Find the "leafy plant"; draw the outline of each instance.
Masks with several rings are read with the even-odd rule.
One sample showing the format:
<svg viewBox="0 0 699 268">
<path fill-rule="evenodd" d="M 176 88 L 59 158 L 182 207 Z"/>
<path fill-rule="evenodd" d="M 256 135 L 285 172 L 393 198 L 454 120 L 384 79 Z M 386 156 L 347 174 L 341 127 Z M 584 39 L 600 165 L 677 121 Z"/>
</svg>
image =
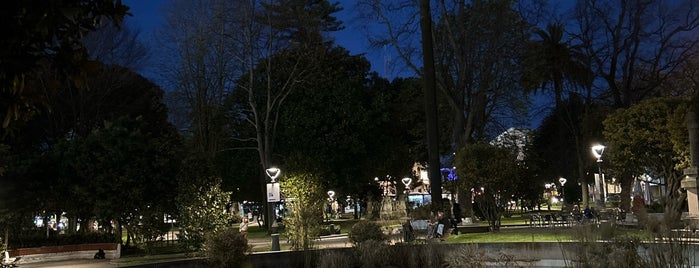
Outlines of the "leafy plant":
<svg viewBox="0 0 699 268">
<path fill-rule="evenodd" d="M 219 180 L 214 180 L 206 184 L 198 187 L 189 185 L 185 186 L 186 190 L 178 197 L 179 212 L 178 221 L 180 227 L 179 242 L 186 250 L 192 251 L 196 251 L 200 250 L 205 241 L 205 237 L 210 233 L 215 233 L 223 229 L 228 227 L 232 216 L 226 212 L 226 205 L 229 199 L 230 193 L 221 190 Z"/>
<path fill-rule="evenodd" d="M 312 173 L 299 173 L 295 174 L 293 173 L 282 181 L 280 186 L 282 193 L 286 196 L 287 200 L 286 204 L 290 213 L 285 219 L 285 234 L 290 240 L 292 245 L 292 249 L 297 250 L 301 249 L 306 250 L 311 248 L 313 241 L 320 233 L 320 226 L 323 220 L 322 210 L 325 202 L 325 194 L 319 182 L 319 178 Z"/>
<path fill-rule="evenodd" d="M 205 252 L 208 263 L 213 267 L 240 267 L 241 263 L 245 260 L 247 255 L 251 250 L 251 246 L 248 245 L 248 241 L 244 235 L 234 228 L 228 228 L 208 235 L 205 244 Z"/>
<path fill-rule="evenodd" d="M 373 240 L 381 243 L 385 241 L 388 237 L 381 231 L 381 226 L 376 223 L 372 221 L 361 221 L 353 225 L 349 233 L 349 240 L 356 246 L 357 246 L 366 241 Z"/>
</svg>

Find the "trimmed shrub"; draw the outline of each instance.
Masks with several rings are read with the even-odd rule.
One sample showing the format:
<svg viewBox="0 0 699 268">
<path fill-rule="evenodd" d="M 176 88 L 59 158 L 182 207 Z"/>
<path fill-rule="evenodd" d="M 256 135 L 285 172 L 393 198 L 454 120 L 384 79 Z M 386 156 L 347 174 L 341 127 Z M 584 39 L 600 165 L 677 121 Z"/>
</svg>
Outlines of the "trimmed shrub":
<svg viewBox="0 0 699 268">
<path fill-rule="evenodd" d="M 205 244 L 205 253 L 208 263 L 213 267 L 239 267 L 246 258 L 251 249 L 245 236 L 239 232 L 234 228 L 230 228 L 208 235 Z"/>
<path fill-rule="evenodd" d="M 376 223 L 372 221 L 360 221 L 353 225 L 349 233 L 349 240 L 356 246 L 366 241 L 371 240 L 383 242 L 388 238 L 381 230 L 381 226 Z"/>
</svg>

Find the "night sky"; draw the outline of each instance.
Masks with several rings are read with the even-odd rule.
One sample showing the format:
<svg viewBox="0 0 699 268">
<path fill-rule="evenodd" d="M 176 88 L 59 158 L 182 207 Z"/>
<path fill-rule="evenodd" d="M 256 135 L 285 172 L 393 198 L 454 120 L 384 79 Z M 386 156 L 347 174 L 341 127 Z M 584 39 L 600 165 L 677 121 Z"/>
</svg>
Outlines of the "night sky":
<svg viewBox="0 0 699 268">
<path fill-rule="evenodd" d="M 357 23 L 353 23 L 355 17 L 355 13 L 353 7 L 355 0 L 342 0 L 338 1 L 343 8 L 343 10 L 335 14 L 343 23 L 345 29 L 333 34 L 336 39 L 337 44 L 349 50 L 352 55 L 363 54 L 372 62 L 372 70 L 379 72 L 383 75 L 382 50 L 370 49 L 367 41 Z M 164 11 L 173 0 L 124 0 L 123 3 L 130 7 L 130 12 L 133 16 L 126 18 L 127 22 L 132 24 L 141 31 L 141 37 L 144 42 L 152 43 L 153 33 L 159 29 L 165 23 Z M 157 51 L 151 51 L 156 57 Z M 150 76 L 148 73 L 143 76 Z"/>
<path fill-rule="evenodd" d="M 391 69 L 384 66 L 384 52 L 389 57 L 388 63 L 392 62 L 399 61 L 392 49 L 387 50 L 370 48 L 366 37 L 358 22 L 355 21 L 356 13 L 354 9 L 355 0 L 339 0 L 340 5 L 344 9 L 336 14 L 336 17 L 343 22 L 344 30 L 333 33 L 336 40 L 336 44 L 345 48 L 353 55 L 362 54 L 371 62 L 372 70 L 385 77 L 392 79 L 398 76 L 413 76 L 413 72 L 396 75 Z M 174 0 L 123 0 L 124 4 L 130 7 L 130 12 L 133 16 L 128 17 L 126 21 L 131 24 L 141 31 L 140 37 L 146 44 L 153 44 L 154 33 L 165 24 L 164 11 Z M 534 97 L 534 105 L 530 110 L 533 116 L 527 127 L 537 128 L 540 123 L 543 115 L 547 114 L 549 109 L 547 100 L 552 96 L 541 96 L 537 94 Z M 143 76 L 159 84 L 154 74 L 157 72 L 147 67 L 142 72 Z M 151 52 L 153 58 L 158 58 L 158 50 L 152 48 Z M 570 7 L 558 7 L 555 9 L 565 9 Z"/>
</svg>

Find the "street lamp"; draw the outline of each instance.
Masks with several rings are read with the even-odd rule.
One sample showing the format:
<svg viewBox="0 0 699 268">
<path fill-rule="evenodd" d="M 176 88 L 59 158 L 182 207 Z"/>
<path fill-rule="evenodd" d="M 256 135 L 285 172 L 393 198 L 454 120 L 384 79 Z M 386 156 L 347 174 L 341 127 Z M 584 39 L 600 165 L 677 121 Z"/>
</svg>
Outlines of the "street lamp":
<svg viewBox="0 0 699 268">
<path fill-rule="evenodd" d="M 332 215 L 334 212 L 334 208 L 332 207 L 334 199 L 335 192 L 331 190 L 327 192 L 328 197 L 330 214 L 328 218 L 328 221 L 332 216 Z"/>
<path fill-rule="evenodd" d="M 552 185 L 551 183 L 547 183 L 544 185 L 546 190 L 547 204 L 547 209 L 550 210 L 551 210 L 551 191 Z"/>
<path fill-rule="evenodd" d="M 279 168 L 272 167 L 265 170 L 267 176 L 271 179 L 271 183 L 267 183 L 267 198 L 268 206 L 267 219 L 265 219 L 267 223 L 271 233 L 272 243 L 272 251 L 280 251 L 279 239 L 279 235 L 276 231 L 276 221 L 274 218 L 274 202 L 280 202 L 280 190 L 279 185 L 276 181 L 281 172 Z"/>
<path fill-rule="evenodd" d="M 272 182 L 274 183 L 276 179 L 280 174 L 280 169 L 275 167 L 271 167 L 271 168 L 266 169 L 266 173 L 268 177 L 269 176 Z"/>
<path fill-rule="evenodd" d="M 604 177 L 603 177 L 601 165 L 603 161 L 602 158 L 605 148 L 605 146 L 601 145 L 592 145 L 592 151 L 593 155 L 597 158 L 598 169 L 598 173 L 595 177 L 595 186 L 596 190 L 595 195 L 596 195 L 595 202 L 598 209 L 601 209 L 605 207 L 604 199 L 604 191 L 603 187 L 604 181 Z"/>
<path fill-rule="evenodd" d="M 409 187 L 412 181 L 412 179 L 408 177 L 405 177 L 401 180 L 404 185 L 405 185 L 406 189 L 405 194 L 406 192 L 406 216 L 408 215 L 409 207 L 409 197 L 410 189 Z"/>
<path fill-rule="evenodd" d="M 568 181 L 565 178 L 561 177 L 559 178 L 559 182 L 561 185 L 561 195 L 563 203 L 564 207 L 565 205 L 565 191 L 564 184 Z"/>
</svg>

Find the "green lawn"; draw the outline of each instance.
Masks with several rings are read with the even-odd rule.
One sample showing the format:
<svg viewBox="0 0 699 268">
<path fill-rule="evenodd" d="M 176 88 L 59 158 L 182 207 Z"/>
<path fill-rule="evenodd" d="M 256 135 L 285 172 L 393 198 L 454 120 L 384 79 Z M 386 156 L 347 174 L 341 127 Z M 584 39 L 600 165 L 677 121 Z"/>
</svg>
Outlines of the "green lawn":
<svg viewBox="0 0 699 268">
<path fill-rule="evenodd" d="M 139 256 L 128 256 L 117 259 L 116 262 L 118 262 L 118 266 L 121 267 L 139 266 L 149 264 L 169 262 L 183 260 L 187 260 L 197 258 L 190 253 L 177 253 L 173 254 L 162 254 Z"/>
<path fill-rule="evenodd" d="M 508 242 L 552 242 L 571 241 L 573 240 L 573 236 L 569 229 L 559 229 L 555 230 L 546 228 L 540 228 L 536 229 L 528 229 L 525 231 L 506 231 L 482 233 L 471 233 L 455 235 L 450 236 L 447 241 L 453 243 L 485 243 Z"/>
</svg>

